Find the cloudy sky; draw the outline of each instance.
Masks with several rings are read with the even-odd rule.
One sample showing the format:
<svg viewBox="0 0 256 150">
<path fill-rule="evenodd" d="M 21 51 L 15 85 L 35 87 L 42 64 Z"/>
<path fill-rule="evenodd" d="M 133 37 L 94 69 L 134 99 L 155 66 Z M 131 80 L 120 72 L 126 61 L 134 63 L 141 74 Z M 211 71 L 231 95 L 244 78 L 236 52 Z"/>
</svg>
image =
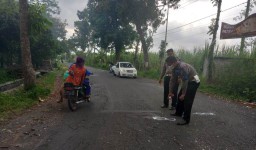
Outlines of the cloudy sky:
<svg viewBox="0 0 256 150">
<path fill-rule="evenodd" d="M 167 41 L 168 45 L 167 48 L 175 48 L 173 49 L 183 48 L 189 50 L 191 50 L 196 47 L 203 47 L 206 42 L 210 42 L 211 36 L 207 35 L 208 27 L 210 23 L 212 18 L 216 17 L 217 7 L 213 7 L 210 0 L 181 0 L 180 4 L 180 8 L 175 10 L 170 9 L 169 13 L 169 17 L 167 35 Z M 74 21 L 78 20 L 76 13 L 77 13 L 77 10 L 82 10 L 86 7 L 88 0 L 57 0 L 61 9 L 61 13 L 60 16 L 63 20 L 66 19 L 68 24 L 67 30 L 68 32 L 68 37 L 72 35 L 74 31 Z M 235 24 L 239 22 L 232 19 L 237 16 L 241 10 L 245 9 L 247 0 L 223 0 L 222 5 L 222 11 L 221 15 L 220 22 L 225 22 L 231 24 Z M 158 51 L 161 40 L 164 40 L 165 34 L 165 25 L 161 25 L 157 31 L 154 36 L 154 46 L 150 51 Z M 217 43 L 221 45 L 232 45 L 239 44 L 240 40 L 239 39 L 225 40 L 220 40 L 218 35 Z M 249 14 L 256 13 L 256 8 Z"/>
</svg>

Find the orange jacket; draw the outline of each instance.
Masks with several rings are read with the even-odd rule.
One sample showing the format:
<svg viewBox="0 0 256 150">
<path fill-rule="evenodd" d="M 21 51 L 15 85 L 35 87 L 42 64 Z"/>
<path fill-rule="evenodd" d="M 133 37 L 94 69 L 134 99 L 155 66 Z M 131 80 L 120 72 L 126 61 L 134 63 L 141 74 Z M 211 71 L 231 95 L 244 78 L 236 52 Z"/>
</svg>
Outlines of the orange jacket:
<svg viewBox="0 0 256 150">
<path fill-rule="evenodd" d="M 77 64 L 73 64 L 69 69 L 68 71 L 71 72 L 73 72 L 73 75 L 69 75 L 66 80 L 66 82 L 73 83 L 73 85 L 78 86 L 82 85 L 83 81 L 85 77 L 86 68 L 85 67 L 81 68 L 79 68 L 75 65 Z"/>
</svg>

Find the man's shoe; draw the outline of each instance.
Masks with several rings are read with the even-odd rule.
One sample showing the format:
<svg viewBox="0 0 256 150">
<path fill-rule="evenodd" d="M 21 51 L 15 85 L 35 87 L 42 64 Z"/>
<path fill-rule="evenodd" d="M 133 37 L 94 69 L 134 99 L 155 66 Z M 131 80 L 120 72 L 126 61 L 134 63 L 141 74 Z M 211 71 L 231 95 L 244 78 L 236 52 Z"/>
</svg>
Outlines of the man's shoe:
<svg viewBox="0 0 256 150">
<path fill-rule="evenodd" d="M 177 116 L 179 117 L 183 116 L 175 113 L 169 115 L 173 116 Z"/>
<path fill-rule="evenodd" d="M 161 108 L 168 108 L 168 106 L 164 105 L 162 105 Z"/>
<path fill-rule="evenodd" d="M 179 125 L 188 125 L 190 123 L 188 122 L 184 120 L 176 124 Z"/>
</svg>

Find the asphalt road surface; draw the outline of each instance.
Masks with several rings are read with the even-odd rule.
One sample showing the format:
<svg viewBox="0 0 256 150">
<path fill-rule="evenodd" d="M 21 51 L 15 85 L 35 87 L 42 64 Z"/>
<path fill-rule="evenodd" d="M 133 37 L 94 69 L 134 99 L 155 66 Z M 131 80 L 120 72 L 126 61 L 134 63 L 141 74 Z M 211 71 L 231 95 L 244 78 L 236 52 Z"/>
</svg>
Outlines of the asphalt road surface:
<svg viewBox="0 0 256 150">
<path fill-rule="evenodd" d="M 9 149 L 61 150 L 158 150 L 237 150 L 256 150 L 256 109 L 239 104 L 214 98 L 198 92 L 196 96 L 192 110 L 192 115 L 190 124 L 185 126 L 179 126 L 175 124 L 182 118 L 170 116 L 174 111 L 160 108 L 162 104 L 163 94 L 163 87 L 153 80 L 140 78 L 134 79 L 116 77 L 106 71 L 90 68 L 94 75 L 90 77 L 92 88 L 91 102 L 81 104 L 76 112 L 70 112 L 65 102 L 60 105 L 51 105 L 48 116 L 49 119 L 40 126 L 40 124 L 31 127 L 24 133 L 19 138 L 12 146 L 2 146 L 2 148 Z M 38 134 L 32 133 L 38 130 Z"/>
</svg>

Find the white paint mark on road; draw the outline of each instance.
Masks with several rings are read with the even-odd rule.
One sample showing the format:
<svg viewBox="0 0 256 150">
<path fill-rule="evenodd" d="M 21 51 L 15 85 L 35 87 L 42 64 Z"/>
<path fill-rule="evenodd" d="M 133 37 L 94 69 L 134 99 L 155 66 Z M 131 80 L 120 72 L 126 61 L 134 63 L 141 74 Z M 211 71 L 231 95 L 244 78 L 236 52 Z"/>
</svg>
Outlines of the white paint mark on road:
<svg viewBox="0 0 256 150">
<path fill-rule="evenodd" d="M 174 118 L 169 118 L 157 116 L 153 116 L 152 118 L 153 120 L 164 121 L 176 121 L 176 119 Z"/>
<path fill-rule="evenodd" d="M 147 113 L 145 114 L 150 113 L 160 113 L 160 111 L 145 110 L 104 110 L 100 112 L 105 113 Z"/>
<path fill-rule="evenodd" d="M 194 115 L 207 116 L 215 116 L 217 114 L 213 113 L 203 113 L 197 112 L 192 114 L 194 114 Z"/>
</svg>

